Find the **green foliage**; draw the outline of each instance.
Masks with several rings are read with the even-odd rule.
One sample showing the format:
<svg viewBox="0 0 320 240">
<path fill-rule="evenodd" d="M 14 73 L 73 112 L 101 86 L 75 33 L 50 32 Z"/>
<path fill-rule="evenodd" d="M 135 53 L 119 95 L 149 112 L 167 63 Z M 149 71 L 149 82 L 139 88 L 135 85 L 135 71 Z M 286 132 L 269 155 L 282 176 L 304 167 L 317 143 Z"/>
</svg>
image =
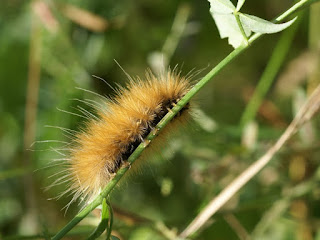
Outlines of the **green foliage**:
<svg viewBox="0 0 320 240">
<path fill-rule="evenodd" d="M 244 3 L 244 1 L 238 1 L 237 8 L 234 6 L 230 0 L 209 0 L 210 4 L 210 11 L 215 22 L 218 28 L 221 38 L 228 38 L 228 42 L 235 48 L 236 48 L 243 44 L 248 44 L 248 38 L 252 32 L 259 33 L 274 33 L 279 32 L 289 27 L 295 20 L 295 19 L 289 21 L 285 23 L 279 24 L 275 24 L 271 22 L 252 15 L 246 14 L 239 12 L 240 9 Z"/>
<path fill-rule="evenodd" d="M 70 196 L 51 201 L 46 199 L 57 197 L 67 186 L 58 186 L 48 191 L 42 190 L 55 180 L 55 176 L 48 178 L 59 171 L 58 167 L 46 168 L 53 159 L 62 157 L 51 148 L 60 144 L 52 142 L 36 143 L 31 146 L 33 141 L 50 140 L 69 141 L 62 131 L 44 125 L 59 126 L 76 130 L 81 128 L 82 118 L 59 111 L 55 108 L 74 112 L 77 104 L 90 111 L 89 107 L 71 99 L 89 99 L 98 100 L 97 96 L 76 88 L 85 88 L 104 95 L 112 95 L 113 89 L 91 75 L 102 77 L 113 87 L 126 84 L 126 76 L 116 64 L 114 58 L 132 76 L 143 76 L 153 54 L 160 52 L 168 36 L 176 36 L 171 28 L 178 10 L 185 3 L 191 9 L 183 33 L 179 37 L 177 46 L 168 60 L 171 66 L 180 65 L 184 75 L 192 69 L 205 69 L 194 78 L 201 79 L 207 71 L 221 61 L 232 49 L 225 41 L 221 40 L 209 12 L 208 1 L 185 2 L 177 1 L 140 1 L 135 3 L 128 1 L 19 1 L 3 0 L 0 9 L 0 224 L 0 239 L 37 239 L 55 235 L 81 208 L 74 203 L 65 214 L 61 209 L 71 200 Z M 315 71 L 306 72 L 297 82 L 290 81 L 290 63 L 308 49 L 307 31 L 311 37 L 317 34 L 318 28 L 308 29 L 309 14 L 300 17 L 300 26 L 292 26 L 278 39 L 276 34 L 263 38 L 220 73 L 198 93 L 196 102 L 203 115 L 166 144 L 158 153 L 142 166 L 141 170 L 123 180 L 112 192 L 109 200 L 114 209 L 112 239 L 171 239 L 183 230 L 196 215 L 233 179 L 267 150 L 270 143 L 276 141 L 295 114 L 290 106 L 297 98 L 297 91 L 308 92 L 315 85 L 307 80 L 319 72 Z M 318 239 L 320 235 L 317 227 L 319 219 L 319 138 L 316 126 L 311 124 L 304 130 L 307 134 L 296 136 L 278 156 L 210 220 L 205 228 L 196 235 L 196 239 L 237 239 L 251 234 L 258 239 Z M 262 1 L 230 2 L 236 10 L 259 16 L 258 23 L 267 24 L 260 19 L 271 19 L 292 6 L 287 2 Z M 27 113 L 32 111 L 26 106 L 28 84 L 37 74 L 30 75 L 30 67 L 40 68 L 38 97 L 34 129 L 29 125 L 25 127 Z M 101 220 L 100 212 L 94 210 L 78 226 L 68 233 L 69 239 L 85 239 L 96 230 Z M 76 21 L 85 17 L 74 12 L 71 16 L 66 13 L 66 6 L 73 6 L 97 15 L 108 22 L 108 28 L 97 31 L 90 28 L 99 24 L 83 25 Z M 260 77 L 265 84 L 259 92 L 259 103 L 249 110 L 249 117 L 239 124 L 252 92 Z M 259 129 L 250 144 L 242 144 L 243 125 L 254 120 Z M 318 60 L 311 57 L 297 63 L 303 69 L 315 68 Z M 294 90 L 288 95 L 278 90 L 282 80 Z M 26 133 L 36 134 L 31 142 L 26 141 Z M 240 18 L 243 27 L 248 26 L 250 31 L 255 31 Z M 98 240 L 107 238 L 104 232 Z M 297 27 L 297 31 L 292 31 L 291 27 Z M 229 15 L 233 17 L 234 8 Z"/>
</svg>

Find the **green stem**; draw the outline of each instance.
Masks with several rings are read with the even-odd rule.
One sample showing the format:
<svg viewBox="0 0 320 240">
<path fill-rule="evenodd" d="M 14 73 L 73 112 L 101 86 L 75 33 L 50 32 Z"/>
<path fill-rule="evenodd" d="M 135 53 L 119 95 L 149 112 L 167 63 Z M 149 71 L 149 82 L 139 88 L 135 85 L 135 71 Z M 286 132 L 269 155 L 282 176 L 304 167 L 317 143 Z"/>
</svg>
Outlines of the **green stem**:
<svg viewBox="0 0 320 240">
<path fill-rule="evenodd" d="M 248 38 L 245 32 L 239 16 L 239 13 L 238 12 L 234 12 L 234 15 L 236 19 L 236 21 L 243 37 L 245 39 L 245 43 L 246 45 L 250 44 L 248 42 Z"/>
<path fill-rule="evenodd" d="M 270 88 L 289 50 L 292 42 L 293 37 L 294 37 L 299 24 L 295 23 L 292 27 L 283 32 L 278 42 L 266 67 L 256 88 L 254 93 L 246 107 L 241 119 L 240 125 L 243 127 L 245 126 L 254 119 L 259 108 L 267 92 Z M 299 19 L 296 21 L 300 21 L 300 17 Z"/>
<path fill-rule="evenodd" d="M 111 205 L 108 201 L 108 204 L 110 216 L 109 226 L 107 230 L 107 236 L 106 240 L 110 240 L 112 230 L 113 222 L 113 210 Z"/>
<path fill-rule="evenodd" d="M 109 218 L 110 220 L 110 215 L 108 210 L 108 206 L 106 202 L 106 200 L 104 197 L 102 204 L 101 217 L 101 221 L 95 230 L 88 238 L 88 240 L 93 240 L 98 238 L 105 230 L 108 226 Z"/>
<path fill-rule="evenodd" d="M 144 142 L 140 144 L 137 148 L 131 155 L 128 159 L 128 163 L 131 164 L 140 156 L 143 151 L 149 144 L 158 134 L 173 118 L 191 99 L 197 93 L 216 75 L 228 64 L 239 56 L 243 51 L 251 46 L 251 44 L 245 46 L 241 46 L 237 48 L 233 51 L 224 59 L 217 65 L 188 92 L 176 105 L 157 125 L 154 130 L 149 134 Z M 60 239 L 67 233 L 94 209 L 101 204 L 102 200 L 108 196 L 108 195 L 116 185 L 129 168 L 129 166 L 124 166 L 119 170 L 115 176 L 106 186 L 98 196 L 80 212 L 60 231 L 51 239 L 56 240 Z M 302 0 L 293 6 L 276 19 L 275 22 L 279 22 L 283 20 L 298 9 L 309 3 L 309 2 L 315 0 Z M 248 40 L 249 44 L 253 42 L 263 35 L 259 33 L 256 33 Z"/>
<path fill-rule="evenodd" d="M 320 49 L 319 43 L 320 35 L 319 23 L 320 21 L 320 2 L 316 4 L 315 4 L 310 7 L 309 20 L 309 51 L 315 53 L 315 56 L 316 68 L 308 77 L 308 83 L 307 92 L 308 94 L 312 92 L 320 81 L 320 55 L 319 57 Z"/>
<path fill-rule="evenodd" d="M 245 1 L 246 0 L 238 0 L 236 8 L 236 10 L 238 13 L 243 5 L 244 5 Z"/>
</svg>

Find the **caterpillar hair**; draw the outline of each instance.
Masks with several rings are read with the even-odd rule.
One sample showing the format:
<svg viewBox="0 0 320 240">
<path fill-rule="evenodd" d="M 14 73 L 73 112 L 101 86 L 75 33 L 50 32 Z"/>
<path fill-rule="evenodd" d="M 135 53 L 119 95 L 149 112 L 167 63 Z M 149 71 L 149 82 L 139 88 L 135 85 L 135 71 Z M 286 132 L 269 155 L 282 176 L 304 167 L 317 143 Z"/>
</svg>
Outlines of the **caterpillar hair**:
<svg viewBox="0 0 320 240">
<path fill-rule="evenodd" d="M 68 151 L 67 157 L 62 158 L 66 161 L 67 166 L 63 175 L 54 182 L 55 185 L 69 181 L 68 189 L 61 194 L 74 194 L 70 203 L 75 201 L 80 198 L 83 200 L 89 201 L 98 194 L 101 189 L 108 183 L 122 166 L 127 163 L 129 157 L 139 145 L 160 121 L 191 88 L 190 77 L 182 77 L 177 70 L 169 70 L 158 76 L 154 75 L 151 71 L 147 71 L 145 79 L 143 80 L 139 78 L 134 79 L 130 77 L 126 87 L 120 87 L 115 91 L 116 93 L 112 99 L 105 98 L 101 104 L 95 103 L 92 101 L 86 103 L 94 107 L 96 111 L 96 116 L 83 108 L 78 109 L 86 119 L 84 127 L 73 135 L 71 142 L 67 147 Z M 176 123 L 189 117 L 191 112 L 190 103 L 188 103 L 183 108 L 174 118 L 166 128 L 171 132 L 170 125 L 175 127 Z"/>
</svg>

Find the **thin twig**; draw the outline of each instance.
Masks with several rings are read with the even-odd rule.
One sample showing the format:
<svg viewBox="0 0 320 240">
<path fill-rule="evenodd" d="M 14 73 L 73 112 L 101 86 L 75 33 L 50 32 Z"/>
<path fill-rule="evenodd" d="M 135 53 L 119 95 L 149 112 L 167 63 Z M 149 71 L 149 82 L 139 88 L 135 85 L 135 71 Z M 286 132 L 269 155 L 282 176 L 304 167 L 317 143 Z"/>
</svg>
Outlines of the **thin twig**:
<svg viewBox="0 0 320 240">
<path fill-rule="evenodd" d="M 238 236 L 240 240 L 250 240 L 249 234 L 248 233 L 244 227 L 243 227 L 239 221 L 233 214 L 229 213 L 228 213 L 223 216 L 224 219 L 230 226 Z"/>
<path fill-rule="evenodd" d="M 168 66 L 173 55 L 177 48 L 179 42 L 183 36 L 185 32 L 187 26 L 187 22 L 191 11 L 190 5 L 186 3 L 182 3 L 178 8 L 172 25 L 171 30 L 165 41 L 161 50 L 161 52 L 156 52 L 152 53 L 149 57 L 149 63 L 153 71 L 157 73 L 162 73 Z"/>
<path fill-rule="evenodd" d="M 63 5 L 62 6 L 62 13 L 68 18 L 72 21 L 81 26 L 92 31 L 99 32 L 103 32 L 107 30 L 107 29 L 110 25 L 109 21 L 108 21 L 102 17 L 84 9 L 82 9 L 74 5 L 69 4 L 65 4 Z"/>
<path fill-rule="evenodd" d="M 193 234 L 199 229 L 228 201 L 250 180 L 264 167 L 269 163 L 272 158 L 280 149 L 297 131 L 305 123 L 312 118 L 319 109 L 320 103 L 320 85 L 319 85 L 298 113 L 286 130 L 272 147 L 260 158 L 250 166 L 231 183 L 216 197 L 210 202 L 190 224 L 180 235 L 181 238 L 185 238 Z"/>
<path fill-rule="evenodd" d="M 162 48 L 162 52 L 165 56 L 167 60 L 170 60 L 173 54 L 176 49 L 181 38 L 185 30 L 187 24 L 188 16 L 189 18 L 191 8 L 189 4 L 185 3 L 184 3 L 179 6 L 179 7 L 174 20 L 172 27 L 171 32 L 168 36 Z"/>
</svg>

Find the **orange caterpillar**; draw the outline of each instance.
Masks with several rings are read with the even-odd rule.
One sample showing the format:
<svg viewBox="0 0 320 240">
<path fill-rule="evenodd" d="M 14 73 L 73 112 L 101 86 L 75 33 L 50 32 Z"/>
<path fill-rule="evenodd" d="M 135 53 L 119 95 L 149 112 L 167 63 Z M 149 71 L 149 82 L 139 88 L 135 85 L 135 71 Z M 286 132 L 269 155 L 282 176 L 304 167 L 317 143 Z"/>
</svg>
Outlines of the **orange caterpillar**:
<svg viewBox="0 0 320 240">
<path fill-rule="evenodd" d="M 191 87 L 188 77 L 182 77 L 175 71 L 169 71 L 157 77 L 150 72 L 146 73 L 146 80 L 136 79 L 134 80 L 130 78 L 126 88 L 120 88 L 113 100 L 106 100 L 103 107 L 96 107 L 98 117 L 89 119 L 84 130 L 76 134 L 69 150 L 70 154 L 68 161 L 68 176 L 71 181 L 68 190 L 62 194 L 69 192 L 75 195 L 70 203 L 81 197 L 86 200 L 90 200 L 97 195 L 102 188 L 111 180 L 114 175 L 128 159 L 131 154 L 157 124 L 170 110 L 187 92 Z M 187 116 L 190 112 L 190 107 L 188 103 L 176 116 L 173 121 L 182 117 L 181 115 Z"/>
</svg>

